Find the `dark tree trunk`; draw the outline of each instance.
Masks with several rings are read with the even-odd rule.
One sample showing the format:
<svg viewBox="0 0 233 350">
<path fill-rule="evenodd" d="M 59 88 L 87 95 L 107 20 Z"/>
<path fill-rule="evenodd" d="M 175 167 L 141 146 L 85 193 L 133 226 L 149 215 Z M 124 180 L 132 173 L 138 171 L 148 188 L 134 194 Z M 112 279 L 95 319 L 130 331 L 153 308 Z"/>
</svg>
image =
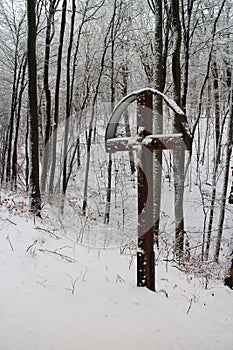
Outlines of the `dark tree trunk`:
<svg viewBox="0 0 233 350">
<path fill-rule="evenodd" d="M 196 25 L 195 23 L 195 27 L 191 29 L 191 24 L 192 14 L 193 10 L 194 0 L 189 0 L 187 4 L 187 21 L 185 21 L 185 12 L 184 1 L 182 0 L 182 14 L 183 34 L 184 56 L 184 71 L 183 88 L 182 101 L 181 105 L 184 112 L 186 112 L 187 97 L 188 93 L 189 81 L 189 73 L 190 51 L 190 42 L 193 35 Z"/>
<path fill-rule="evenodd" d="M 71 102 L 72 98 L 71 93 L 71 78 L 70 74 L 71 56 L 72 48 L 73 44 L 74 30 L 75 19 L 76 9 L 75 0 L 73 0 L 72 3 L 72 11 L 71 24 L 70 37 L 68 50 L 67 59 L 67 70 L 66 79 L 67 77 L 66 86 L 66 109 L 65 128 L 64 135 L 63 166 L 63 175 L 62 190 L 62 194 L 65 195 L 66 193 L 68 182 L 67 174 L 68 152 L 68 144 L 69 126 L 69 122 L 71 110 Z"/>
<path fill-rule="evenodd" d="M 21 110 L 23 93 L 25 89 L 25 78 L 27 62 L 27 58 L 25 57 L 24 59 L 22 75 L 21 80 L 21 85 L 18 99 L 17 118 L 15 131 L 15 135 L 13 148 L 12 163 L 12 185 L 16 190 L 17 188 L 17 182 L 18 166 L 17 162 L 18 160 L 18 156 L 17 152 L 18 146 L 18 140 L 19 130 L 21 118 Z"/>
<path fill-rule="evenodd" d="M 155 11 L 155 50 L 154 64 L 155 68 L 154 70 L 155 74 L 154 79 L 155 89 L 156 89 L 162 92 L 163 90 L 163 40 L 162 29 L 163 25 L 162 10 L 162 0 L 156 0 L 154 9 Z M 158 150 L 154 152 L 154 212 L 154 234 L 157 245 L 159 245 L 159 236 L 160 220 L 161 198 L 161 191 L 162 169 L 162 150 Z M 156 95 L 155 98 L 155 109 L 154 123 L 153 130 L 154 134 L 163 134 L 163 111 L 162 100 L 160 96 Z"/>
<path fill-rule="evenodd" d="M 45 50 L 44 73 L 44 87 L 46 103 L 46 124 L 45 129 L 44 146 L 43 163 L 41 181 L 41 190 L 43 193 L 46 189 L 47 174 L 49 167 L 49 152 L 50 148 L 51 130 L 51 91 L 49 85 L 49 69 L 50 59 L 51 43 L 53 36 L 52 27 L 54 19 L 55 10 L 55 6 L 56 0 L 52 0 L 50 3 L 48 16 L 47 21 L 46 33 L 45 46 Z"/>
<path fill-rule="evenodd" d="M 231 266 L 232 267 L 230 267 L 228 276 L 225 278 L 224 283 L 226 285 L 230 288 L 233 289 L 233 259 L 232 257 Z M 230 255 L 233 255 L 233 251 L 232 254 Z"/>
<path fill-rule="evenodd" d="M 116 0 L 114 2 L 114 4 L 112 21 L 111 32 L 111 73 L 110 71 L 111 77 L 111 82 L 110 86 L 111 96 L 111 110 L 113 111 L 115 103 L 115 71 L 114 73 L 115 65 L 114 57 L 115 45 L 115 39 L 116 31 L 115 26 L 116 8 L 117 4 Z M 104 223 L 109 223 L 110 218 L 111 198 L 112 176 L 112 156 L 110 152 L 109 154 L 108 165 L 107 170 L 108 174 L 107 178 L 108 180 L 107 184 L 106 203 L 105 212 Z"/>
<path fill-rule="evenodd" d="M 219 86 L 219 76 L 217 64 L 215 60 L 214 60 L 212 64 L 212 72 L 214 80 L 213 82 L 214 92 L 214 97 L 215 117 L 215 148 L 217 152 L 219 142 L 220 140 L 220 105 Z M 220 154 L 218 154 L 218 158 L 215 160 L 218 162 L 220 162 Z"/>
<path fill-rule="evenodd" d="M 174 196 L 175 218 L 175 236 L 176 244 L 175 248 L 176 252 L 180 257 L 182 253 L 184 245 L 184 225 L 183 204 L 184 182 L 184 151 L 173 151 L 174 181 Z M 171 4 L 172 18 L 173 38 L 172 67 L 172 71 L 174 87 L 174 99 L 178 106 L 181 106 L 181 71 L 180 60 L 181 38 L 181 30 L 179 8 L 179 0 L 172 0 Z M 180 124 L 175 114 L 174 131 L 180 133 Z"/>
<path fill-rule="evenodd" d="M 12 155 L 12 146 L 14 130 L 14 124 L 15 114 L 17 103 L 17 99 L 19 80 L 19 74 L 17 79 L 18 65 L 18 49 L 16 48 L 14 63 L 14 67 L 13 84 L 11 100 L 11 109 L 10 118 L 9 129 L 7 147 L 7 154 L 6 175 L 6 182 L 9 182 L 11 177 L 11 173 L 12 165 L 11 167 Z"/>
<path fill-rule="evenodd" d="M 41 207 L 41 199 L 39 181 L 39 165 L 38 142 L 38 121 L 37 98 L 37 74 L 36 51 L 36 18 L 35 14 L 36 0 L 27 0 L 28 28 L 28 82 L 29 104 L 29 115 L 30 145 L 30 190 L 31 208 L 36 215 L 40 215 Z"/>
<path fill-rule="evenodd" d="M 66 24 L 66 16 L 67 0 L 63 0 L 62 11 L 62 15 L 60 31 L 60 35 L 58 52 L 57 65 L 57 72 L 56 79 L 55 96 L 54 117 L 53 137 L 52 152 L 52 161 L 50 174 L 49 191 L 51 193 L 53 193 L 54 180 L 56 165 L 57 142 L 58 123 L 59 121 L 59 107 L 60 91 L 61 71 L 63 47 L 64 40 L 64 36 Z"/>
</svg>

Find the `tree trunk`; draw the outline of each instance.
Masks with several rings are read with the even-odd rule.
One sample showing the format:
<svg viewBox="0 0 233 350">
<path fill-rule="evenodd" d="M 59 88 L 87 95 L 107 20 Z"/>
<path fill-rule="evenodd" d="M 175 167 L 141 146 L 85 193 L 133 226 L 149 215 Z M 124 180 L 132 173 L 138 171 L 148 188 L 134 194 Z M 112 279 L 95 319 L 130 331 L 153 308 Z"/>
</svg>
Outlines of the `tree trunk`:
<svg viewBox="0 0 233 350">
<path fill-rule="evenodd" d="M 11 163 L 12 159 L 12 146 L 14 131 L 14 125 L 15 113 L 17 105 L 17 99 L 19 82 L 20 74 L 18 71 L 18 43 L 17 41 L 16 46 L 14 61 L 14 65 L 13 84 L 11 100 L 11 111 L 10 116 L 9 131 L 8 136 L 7 155 L 6 176 L 6 182 L 9 182 L 11 178 L 11 171 L 12 167 Z"/>
<path fill-rule="evenodd" d="M 70 71 L 71 55 L 73 43 L 74 29 L 75 19 L 76 9 L 75 0 L 72 0 L 72 11 L 71 24 L 70 37 L 68 50 L 67 59 L 66 85 L 66 113 L 65 124 L 64 137 L 63 158 L 63 175 L 62 190 L 62 194 L 65 196 L 68 183 L 67 174 L 67 168 L 68 146 L 69 125 L 70 121 L 71 103 L 72 95 L 71 97 L 70 75 Z"/>
<path fill-rule="evenodd" d="M 225 286 L 226 285 L 231 289 L 233 289 L 233 259 L 232 257 L 231 263 L 231 264 L 228 275 L 225 279 L 224 282 Z M 231 256 L 233 255 L 233 251 L 231 255 Z"/>
<path fill-rule="evenodd" d="M 122 67 L 123 85 L 123 96 L 126 96 L 128 92 L 128 85 L 129 71 L 128 62 L 126 62 Z M 129 114 L 127 110 L 124 113 L 124 121 L 125 127 L 126 137 L 130 137 L 131 135 L 131 133 L 129 121 Z M 131 172 L 132 176 L 136 171 L 136 167 L 135 164 L 133 151 L 129 151 L 129 159 Z"/>
<path fill-rule="evenodd" d="M 108 38 L 111 28 L 114 17 L 114 15 L 111 19 L 107 32 L 104 39 L 104 47 L 101 59 L 99 75 L 98 74 L 98 79 L 96 84 L 95 91 L 93 98 L 92 105 L 91 116 L 89 126 L 89 131 L 87 134 L 87 157 L 85 174 L 84 185 L 83 203 L 82 208 L 83 215 L 86 215 L 87 201 L 88 184 L 89 178 L 89 173 L 90 165 L 91 153 L 90 155 L 92 141 L 93 125 L 95 113 L 95 107 L 99 90 L 101 80 L 105 66 L 105 61 L 106 55 L 108 48 Z"/>
<path fill-rule="evenodd" d="M 155 46 L 154 50 L 155 54 L 154 61 L 154 79 L 155 89 L 162 92 L 163 88 L 163 49 L 162 26 L 163 21 L 162 16 L 162 0 L 156 0 L 154 4 L 155 24 Z M 153 171 L 154 175 L 154 230 L 155 239 L 158 246 L 159 243 L 159 232 L 160 220 L 161 198 L 161 191 L 162 169 L 162 152 L 163 151 L 159 150 L 154 152 L 154 167 Z M 163 111 L 162 98 L 156 94 L 155 99 L 155 103 L 154 110 L 155 112 L 154 119 L 153 134 L 163 134 Z"/>
<path fill-rule="evenodd" d="M 110 89 L 111 91 L 111 111 L 113 111 L 115 104 L 115 82 L 114 75 L 115 63 L 114 59 L 115 43 L 115 38 L 116 32 L 115 28 L 116 6 L 116 0 L 114 0 L 113 15 L 111 24 L 111 73 L 110 71 L 111 77 Z M 109 223 L 110 216 L 111 200 L 111 196 L 112 174 L 112 155 L 113 154 L 109 153 L 108 165 L 107 170 L 108 171 L 107 182 L 106 204 L 105 211 L 104 223 Z"/>
<path fill-rule="evenodd" d="M 218 262 L 219 258 L 221 243 L 223 231 L 223 227 L 225 216 L 226 201 L 228 185 L 229 177 L 230 164 L 232 151 L 232 133 L 233 127 L 232 129 L 233 119 L 233 110 L 232 110 L 229 122 L 228 131 L 228 139 L 227 148 L 226 161 L 224 171 L 223 190 L 220 209 L 220 214 L 218 228 L 217 240 L 216 244 L 215 253 L 215 261 Z"/>
<path fill-rule="evenodd" d="M 223 227 L 225 216 L 227 193 L 229 178 L 229 174 L 231 161 L 232 147 L 233 123 L 233 94 L 231 84 L 231 72 L 230 67 L 227 67 L 227 72 L 228 76 L 227 85 L 229 89 L 231 89 L 230 103 L 231 105 L 230 109 L 230 113 L 228 125 L 227 144 L 226 156 L 226 160 L 224 170 L 223 191 L 221 201 L 220 209 L 220 213 L 218 227 L 218 231 L 215 252 L 214 257 L 216 262 L 218 262 L 219 258 L 221 243 L 223 231 Z"/>
<path fill-rule="evenodd" d="M 189 0 L 187 4 L 187 21 L 185 21 L 185 14 L 184 1 L 182 0 L 182 18 L 183 30 L 184 36 L 183 34 L 184 50 L 184 72 L 183 87 L 182 100 L 181 98 L 182 103 L 181 104 L 182 109 L 186 114 L 186 108 L 188 92 L 189 82 L 189 72 L 190 52 L 190 41 L 194 33 L 196 27 L 196 23 L 194 27 L 191 31 L 191 22 L 193 9 L 194 1 L 196 0 Z"/>
<path fill-rule="evenodd" d="M 17 163 L 18 159 L 17 151 L 18 145 L 18 140 L 19 130 L 21 118 L 21 110 L 23 93 L 25 89 L 25 78 L 27 63 L 27 59 L 25 56 L 24 60 L 21 81 L 21 85 L 18 99 L 17 118 L 15 131 L 15 135 L 13 148 L 12 163 L 12 185 L 15 189 L 16 191 L 17 187 L 17 183 L 18 165 Z"/>
<path fill-rule="evenodd" d="M 183 205 L 184 183 L 184 150 L 180 151 L 173 151 L 174 189 L 174 196 L 175 218 L 175 239 L 176 243 L 175 250 L 179 257 L 181 256 L 183 251 L 184 245 L 184 224 Z M 179 9 L 179 0 L 172 0 L 171 4 L 172 14 L 173 41 L 172 64 L 172 71 L 174 87 L 174 99 L 178 106 L 181 106 L 181 71 L 180 60 L 181 38 L 181 31 Z M 175 115 L 174 128 L 174 132 L 181 133 L 179 121 Z"/>
<path fill-rule="evenodd" d="M 57 135 L 58 131 L 59 115 L 60 84 L 61 78 L 61 74 L 62 54 L 63 50 L 64 36 L 66 24 L 66 14 L 67 0 L 63 0 L 62 11 L 62 15 L 60 31 L 60 36 L 58 52 L 57 65 L 57 72 L 56 79 L 55 96 L 54 117 L 53 135 L 52 148 L 52 161 L 50 173 L 49 189 L 49 193 L 53 193 L 54 181 L 55 171 L 56 167 L 57 145 Z"/>
<path fill-rule="evenodd" d="M 214 97 L 215 117 L 215 149 L 217 152 L 220 136 L 220 105 L 219 86 L 219 77 L 217 64 L 215 60 L 214 60 L 212 64 L 212 72 L 214 80 L 213 84 L 214 90 Z M 219 156 L 216 160 L 218 162 L 220 162 L 220 153 Z"/>
<path fill-rule="evenodd" d="M 35 17 L 36 0 L 27 0 L 28 28 L 28 81 L 29 103 L 29 108 L 30 112 L 29 117 L 30 143 L 30 190 L 31 208 L 36 215 L 40 216 L 41 206 L 41 199 L 39 181 L 39 165 L 38 142 L 38 122 L 37 99 L 37 74 L 36 51 L 36 15 Z"/>
<path fill-rule="evenodd" d="M 53 20 L 54 22 L 55 6 L 56 0 L 52 0 L 50 3 L 46 29 L 45 49 L 44 72 L 44 87 L 46 103 L 46 121 L 44 143 L 43 163 L 42 167 L 41 182 L 41 191 L 45 193 L 46 187 L 47 177 L 49 166 L 49 153 L 50 149 L 51 131 L 51 91 L 49 85 L 49 68 L 50 60 L 51 42 L 53 37 L 52 28 Z"/>
<path fill-rule="evenodd" d="M 221 151 L 221 146 L 224 128 L 226 119 L 226 114 L 222 121 L 221 130 L 219 135 L 218 148 L 217 146 L 216 156 L 214 162 L 213 172 L 212 179 L 212 187 L 211 185 L 212 190 L 210 207 L 209 218 L 207 236 L 205 252 L 205 259 L 208 260 L 210 246 L 211 242 L 212 230 L 214 218 L 214 214 L 216 197 L 217 191 L 216 187 L 217 187 L 218 176 L 218 172 L 220 164 L 218 160 L 220 159 Z"/>
</svg>

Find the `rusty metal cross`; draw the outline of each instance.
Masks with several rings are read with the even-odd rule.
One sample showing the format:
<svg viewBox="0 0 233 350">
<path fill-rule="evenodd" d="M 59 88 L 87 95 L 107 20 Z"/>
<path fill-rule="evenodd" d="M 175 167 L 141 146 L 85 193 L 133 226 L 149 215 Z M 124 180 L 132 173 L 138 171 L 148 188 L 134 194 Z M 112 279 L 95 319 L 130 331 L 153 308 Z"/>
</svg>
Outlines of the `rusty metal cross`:
<svg viewBox="0 0 233 350">
<path fill-rule="evenodd" d="M 151 88 L 146 88 L 141 90 L 135 91 L 122 99 L 113 112 L 106 129 L 105 142 L 106 151 L 113 153 L 120 151 L 128 151 L 137 150 L 139 155 L 139 162 L 137 175 L 138 189 L 138 240 L 137 263 L 137 286 L 144 286 L 155 292 L 155 272 L 154 241 L 153 194 L 153 150 L 179 150 L 184 149 L 191 150 L 191 134 L 188 125 L 186 116 L 176 103 L 160 92 Z M 174 112 L 179 121 L 181 133 L 169 135 L 152 135 L 153 125 L 153 95 L 159 95 Z M 129 104 L 137 100 L 137 135 L 133 137 L 120 138 L 116 136 L 117 127 L 122 114 Z"/>
</svg>

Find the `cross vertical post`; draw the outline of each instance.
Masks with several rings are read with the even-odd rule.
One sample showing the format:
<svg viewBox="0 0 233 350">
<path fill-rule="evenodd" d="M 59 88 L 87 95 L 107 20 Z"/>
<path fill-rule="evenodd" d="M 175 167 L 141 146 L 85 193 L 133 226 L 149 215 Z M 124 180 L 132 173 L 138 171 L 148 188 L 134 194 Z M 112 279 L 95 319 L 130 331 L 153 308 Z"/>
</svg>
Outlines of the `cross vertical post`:
<svg viewBox="0 0 233 350">
<path fill-rule="evenodd" d="M 184 149 L 189 150 L 191 155 L 193 137 L 188 126 L 187 117 L 175 102 L 159 91 L 151 88 L 144 88 L 133 92 L 123 98 L 113 111 L 106 129 L 105 140 L 106 151 L 112 153 L 126 151 L 137 151 L 138 161 L 138 173 L 137 177 L 138 181 L 138 240 L 137 263 L 137 286 L 146 287 L 152 291 L 155 291 L 155 268 L 154 245 L 154 234 L 153 187 L 153 150 L 179 150 Z M 153 135 L 153 103 L 152 96 L 157 95 L 161 97 L 166 104 L 175 112 L 180 123 L 181 133 L 177 134 L 163 135 Z M 137 100 L 137 127 L 138 131 L 136 137 L 117 137 L 117 127 L 122 114 L 130 104 Z"/>
<path fill-rule="evenodd" d="M 146 287 L 155 292 L 155 272 L 154 263 L 155 263 L 153 243 L 154 226 L 153 213 L 153 151 L 146 147 L 142 147 L 138 155 L 138 232 L 138 240 L 137 263 L 137 285 L 141 287 Z M 148 135 L 152 135 L 153 124 L 152 93 L 148 91 L 138 95 L 137 100 L 137 125 L 139 137 L 143 139 Z"/>
</svg>

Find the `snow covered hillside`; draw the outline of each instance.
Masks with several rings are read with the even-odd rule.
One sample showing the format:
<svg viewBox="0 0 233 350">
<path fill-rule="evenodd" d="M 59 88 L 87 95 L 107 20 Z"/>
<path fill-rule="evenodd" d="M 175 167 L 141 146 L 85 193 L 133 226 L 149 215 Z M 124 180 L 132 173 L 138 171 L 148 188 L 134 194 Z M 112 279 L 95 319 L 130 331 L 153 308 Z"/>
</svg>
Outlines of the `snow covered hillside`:
<svg viewBox="0 0 233 350">
<path fill-rule="evenodd" d="M 2 207 L 0 215 L 0 273 L 1 277 L 0 300 L 0 350 L 88 350 L 97 349 L 102 350 L 145 349 L 168 350 L 233 350 L 233 291 L 223 285 L 222 281 L 210 280 L 206 290 L 202 279 L 181 272 L 175 264 L 160 261 L 156 269 L 156 293 L 135 286 L 135 259 L 132 254 L 120 254 L 120 247 L 99 248 L 78 244 L 67 235 L 52 230 L 37 218 L 35 222 L 28 214 L 19 214 Z M 92 228 L 98 236 L 98 226 Z"/>
</svg>

